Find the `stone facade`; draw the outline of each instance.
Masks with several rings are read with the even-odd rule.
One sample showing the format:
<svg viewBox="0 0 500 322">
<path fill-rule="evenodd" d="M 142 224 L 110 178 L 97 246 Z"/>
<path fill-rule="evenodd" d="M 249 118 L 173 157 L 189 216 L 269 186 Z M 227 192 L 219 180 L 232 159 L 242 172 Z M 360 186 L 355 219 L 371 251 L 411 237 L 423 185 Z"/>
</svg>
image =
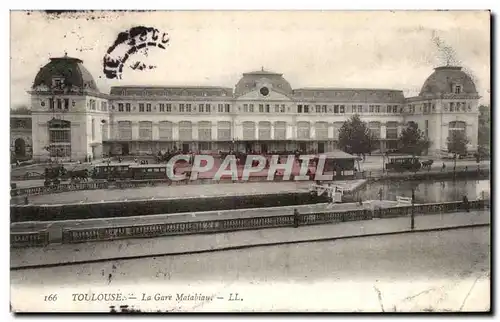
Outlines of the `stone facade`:
<svg viewBox="0 0 500 322">
<path fill-rule="evenodd" d="M 477 150 L 478 102 L 479 97 L 473 82 L 459 67 L 446 66 L 437 68 L 425 82 L 418 97 L 405 98 L 401 90 L 381 89 L 293 88 L 281 74 L 262 70 L 243 74 L 234 89 L 225 87 L 153 86 L 120 86 L 112 88 L 109 95 L 99 92 L 92 77 L 79 59 L 65 57 L 52 59 L 37 75 L 30 94 L 33 126 L 33 157 L 39 160 L 54 158 L 80 160 L 89 156 L 100 158 L 104 155 L 155 155 L 160 151 L 177 149 L 202 153 L 231 150 L 264 152 L 301 150 L 320 153 L 334 150 L 337 146 L 338 132 L 343 122 L 358 113 L 380 140 L 379 153 L 396 147 L 397 137 L 408 122 L 414 121 L 431 140 L 430 154 L 446 151 L 446 140 L 450 130 L 464 130 L 470 138 L 470 152 Z M 73 73 L 64 76 L 68 65 L 81 76 L 77 79 Z"/>
</svg>

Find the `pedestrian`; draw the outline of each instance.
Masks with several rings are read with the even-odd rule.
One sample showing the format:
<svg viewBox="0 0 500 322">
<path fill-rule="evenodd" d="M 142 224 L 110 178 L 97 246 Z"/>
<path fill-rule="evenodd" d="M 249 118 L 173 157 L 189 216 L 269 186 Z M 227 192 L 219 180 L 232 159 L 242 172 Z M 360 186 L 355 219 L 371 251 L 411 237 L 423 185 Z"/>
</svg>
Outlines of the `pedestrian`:
<svg viewBox="0 0 500 322">
<path fill-rule="evenodd" d="M 29 204 L 28 196 L 25 196 L 24 200 L 24 204 L 27 205 Z"/>
<path fill-rule="evenodd" d="M 379 194 L 379 200 L 382 201 L 383 191 L 381 187 L 379 190 L 378 196 Z"/>
<path fill-rule="evenodd" d="M 464 195 L 463 198 L 463 206 L 466 211 L 466 212 L 470 212 L 470 207 L 468 199 L 466 195 Z"/>
<path fill-rule="evenodd" d="M 442 171 L 445 171 L 446 165 L 445 167 L 445 163 L 443 161 L 442 167 Z"/>
<path fill-rule="evenodd" d="M 298 228 L 299 224 L 299 217 L 300 215 L 297 209 L 295 207 L 294 212 L 294 227 L 297 228 Z"/>
</svg>

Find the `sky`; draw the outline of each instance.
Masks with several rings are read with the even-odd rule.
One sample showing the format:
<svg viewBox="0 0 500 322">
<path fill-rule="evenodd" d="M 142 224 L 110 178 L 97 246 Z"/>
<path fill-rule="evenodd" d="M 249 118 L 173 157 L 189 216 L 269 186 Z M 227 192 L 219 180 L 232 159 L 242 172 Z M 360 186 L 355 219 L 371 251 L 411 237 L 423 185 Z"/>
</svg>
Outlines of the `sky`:
<svg viewBox="0 0 500 322">
<path fill-rule="evenodd" d="M 40 12 L 12 11 L 11 16 L 10 66 L 11 70 L 11 106 L 29 105 L 29 90 L 39 69 L 49 62 L 49 58 L 67 56 L 80 58 L 93 76 L 100 90 L 108 94 L 111 86 L 128 85 L 201 85 L 233 87 L 245 72 L 263 69 L 281 73 L 292 87 L 382 88 L 403 90 L 406 97 L 418 95 L 422 85 L 435 67 L 448 64 L 462 66 L 474 79 L 483 104 L 490 104 L 490 14 L 485 11 L 410 11 L 382 12 L 288 11 L 260 12 L 226 11 L 84 12 L 73 14 L 51 15 Z M 147 58 L 142 51 L 128 61 L 129 65 L 137 61 L 156 67 L 141 72 L 126 67 L 120 80 L 109 80 L 104 76 L 102 64 L 104 55 L 120 33 L 137 26 L 153 27 L 168 34 L 170 40 L 165 49 L 149 48 Z"/>
</svg>

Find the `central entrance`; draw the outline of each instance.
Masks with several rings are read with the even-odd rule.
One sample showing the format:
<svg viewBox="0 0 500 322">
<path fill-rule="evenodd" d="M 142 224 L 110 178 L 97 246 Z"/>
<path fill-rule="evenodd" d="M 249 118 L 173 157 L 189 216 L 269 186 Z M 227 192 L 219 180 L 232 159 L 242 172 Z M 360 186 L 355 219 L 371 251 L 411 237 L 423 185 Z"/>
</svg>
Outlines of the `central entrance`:
<svg viewBox="0 0 500 322">
<path fill-rule="evenodd" d="M 325 151 L 325 143 L 323 142 L 318 142 L 318 153 L 324 153 Z"/>
<path fill-rule="evenodd" d="M 127 143 L 122 143 L 121 147 L 122 155 L 129 155 L 129 144 Z"/>
</svg>

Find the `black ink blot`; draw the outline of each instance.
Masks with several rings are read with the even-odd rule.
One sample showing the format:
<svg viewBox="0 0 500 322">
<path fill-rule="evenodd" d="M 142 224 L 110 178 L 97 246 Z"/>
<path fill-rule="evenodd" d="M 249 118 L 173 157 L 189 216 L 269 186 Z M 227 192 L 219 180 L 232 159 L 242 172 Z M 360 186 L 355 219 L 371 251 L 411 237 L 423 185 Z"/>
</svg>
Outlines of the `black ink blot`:
<svg viewBox="0 0 500 322">
<path fill-rule="evenodd" d="M 103 74 L 109 79 L 120 79 L 123 68 L 123 66 L 131 55 L 136 54 L 137 51 L 144 48 L 144 55 L 148 57 L 148 47 L 157 47 L 162 49 L 166 49 L 165 46 L 169 41 L 168 33 L 163 33 L 160 38 L 159 31 L 158 29 L 150 27 L 138 26 L 130 29 L 126 32 L 121 32 L 111 47 L 108 48 L 107 53 L 104 57 L 103 62 Z M 113 53 L 116 48 L 123 44 L 129 46 L 130 48 L 123 57 L 113 57 Z M 137 63 L 129 67 L 135 70 L 143 70 L 148 68 L 145 64 Z M 149 66 L 149 69 L 156 68 L 156 66 Z M 153 41 L 148 41 L 149 36 Z M 159 38 L 160 42 L 156 42 Z"/>
</svg>

